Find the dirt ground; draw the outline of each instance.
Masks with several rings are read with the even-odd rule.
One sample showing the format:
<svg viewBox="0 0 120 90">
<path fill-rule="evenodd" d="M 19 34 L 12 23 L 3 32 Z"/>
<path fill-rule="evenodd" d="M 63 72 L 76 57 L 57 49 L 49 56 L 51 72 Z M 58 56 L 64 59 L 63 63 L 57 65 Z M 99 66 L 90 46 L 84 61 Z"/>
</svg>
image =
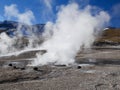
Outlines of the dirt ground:
<svg viewBox="0 0 120 90">
<path fill-rule="evenodd" d="M 88 51 L 78 53 L 76 57 L 76 63 L 72 65 L 67 66 L 63 65 L 48 65 L 36 67 L 26 66 L 35 56 L 35 53 L 38 52 L 38 51 L 22 53 L 20 55 L 16 56 L 5 56 L 0 58 L 0 90 L 120 90 L 120 48 L 118 47 L 94 47 L 90 50 L 86 50 Z M 46 51 L 42 51 L 40 52 L 44 52 Z"/>
</svg>

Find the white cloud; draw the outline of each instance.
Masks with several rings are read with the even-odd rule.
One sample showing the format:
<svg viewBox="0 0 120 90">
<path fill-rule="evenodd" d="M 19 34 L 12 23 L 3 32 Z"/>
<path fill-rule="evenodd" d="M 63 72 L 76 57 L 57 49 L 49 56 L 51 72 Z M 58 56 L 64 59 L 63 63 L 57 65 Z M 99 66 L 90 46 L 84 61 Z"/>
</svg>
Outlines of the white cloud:
<svg viewBox="0 0 120 90">
<path fill-rule="evenodd" d="M 22 13 L 21 14 L 17 8 L 17 5 L 16 4 L 12 4 L 9 6 L 5 6 L 4 9 L 5 13 L 5 17 L 9 18 L 7 19 L 15 18 L 20 22 L 28 24 L 32 24 L 32 22 L 35 18 L 33 12 L 30 10 L 25 11 L 27 12 Z"/>
<path fill-rule="evenodd" d="M 53 10 L 55 8 L 53 8 L 55 4 L 55 0 L 40 0 L 40 5 L 41 5 L 40 9 L 41 17 L 43 22 L 51 21 L 55 18 L 55 14 Z"/>
<path fill-rule="evenodd" d="M 18 21 L 28 24 L 32 24 L 32 20 L 36 19 L 35 18 L 32 11 L 31 12 L 30 10 L 26 12 L 21 14 L 18 14 Z"/>
<path fill-rule="evenodd" d="M 0 21 L 3 21 L 4 19 L 4 18 L 1 14 L 0 16 Z"/>
<path fill-rule="evenodd" d="M 47 7 L 48 8 L 51 10 L 52 8 L 52 0 L 43 0 L 45 4 Z"/>
<path fill-rule="evenodd" d="M 17 16 L 19 12 L 18 13 L 17 6 L 15 4 L 11 4 L 13 5 L 7 6 L 4 7 L 5 11 L 5 16 L 9 19 L 13 16 Z"/>
<path fill-rule="evenodd" d="M 118 4 L 117 4 L 112 7 L 112 11 L 113 17 L 120 17 L 120 3 Z"/>
</svg>

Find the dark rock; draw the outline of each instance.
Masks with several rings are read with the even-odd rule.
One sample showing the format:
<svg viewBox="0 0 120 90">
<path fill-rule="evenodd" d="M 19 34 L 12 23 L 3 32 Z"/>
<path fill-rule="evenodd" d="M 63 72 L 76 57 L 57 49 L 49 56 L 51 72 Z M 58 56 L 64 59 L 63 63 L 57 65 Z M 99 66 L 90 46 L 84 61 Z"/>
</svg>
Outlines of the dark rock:
<svg viewBox="0 0 120 90">
<path fill-rule="evenodd" d="M 11 63 L 7 65 L 9 66 L 14 66 L 11 64 Z"/>
<path fill-rule="evenodd" d="M 77 69 L 81 69 L 83 67 L 79 66 L 78 65 Z"/>
<path fill-rule="evenodd" d="M 60 64 L 62 65 L 56 65 L 54 66 L 61 67 L 66 67 L 66 65 L 64 64 Z"/>
<path fill-rule="evenodd" d="M 38 67 L 34 67 L 33 70 L 38 71 Z"/>
<path fill-rule="evenodd" d="M 19 69 L 15 66 L 13 66 L 13 69 Z"/>
<path fill-rule="evenodd" d="M 21 70 L 25 70 L 24 66 L 22 69 L 21 67 Z"/>
</svg>

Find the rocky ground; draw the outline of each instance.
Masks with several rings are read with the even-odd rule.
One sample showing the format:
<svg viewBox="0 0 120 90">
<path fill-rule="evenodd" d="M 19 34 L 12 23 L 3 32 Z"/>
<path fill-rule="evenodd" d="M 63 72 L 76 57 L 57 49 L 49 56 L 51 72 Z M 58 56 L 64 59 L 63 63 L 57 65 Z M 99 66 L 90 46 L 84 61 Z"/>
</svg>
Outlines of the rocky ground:
<svg viewBox="0 0 120 90">
<path fill-rule="evenodd" d="M 68 66 L 62 65 L 48 65 L 36 67 L 27 66 L 27 65 L 35 56 L 36 52 L 40 52 L 38 51 L 29 51 L 22 53 L 17 56 L 12 55 L 0 57 L 0 90 L 120 90 L 120 47 L 118 46 L 112 47 L 114 46 L 99 47 L 98 45 L 97 47 L 93 47 L 93 48 L 84 52 L 79 52 L 76 57 L 76 64 Z M 43 50 L 42 49 L 41 54 L 43 54 L 47 51 Z"/>
</svg>

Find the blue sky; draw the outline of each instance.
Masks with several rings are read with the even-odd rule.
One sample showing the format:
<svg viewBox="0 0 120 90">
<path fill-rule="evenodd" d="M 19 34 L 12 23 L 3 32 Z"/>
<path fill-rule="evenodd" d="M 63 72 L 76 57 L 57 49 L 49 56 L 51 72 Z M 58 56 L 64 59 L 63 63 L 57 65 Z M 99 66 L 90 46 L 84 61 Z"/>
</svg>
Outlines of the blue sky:
<svg viewBox="0 0 120 90">
<path fill-rule="evenodd" d="M 109 13 L 111 17 L 111 20 L 109 26 L 120 27 L 120 0 L 47 0 L 52 2 L 50 4 L 53 6 L 51 7 L 47 4 L 46 6 L 45 1 L 48 1 L 46 0 L 0 0 L 0 20 L 5 20 L 6 18 L 4 17 L 3 19 L 4 13 L 4 7 L 7 5 L 16 4 L 18 9 L 21 13 L 27 10 L 31 10 L 34 14 L 36 21 L 35 19 L 34 23 L 46 23 L 48 21 L 54 21 L 56 17 L 55 17 L 57 12 L 60 5 L 65 5 L 69 3 L 70 1 L 74 1 L 80 5 L 87 5 L 87 4 L 96 6 Z"/>
</svg>

